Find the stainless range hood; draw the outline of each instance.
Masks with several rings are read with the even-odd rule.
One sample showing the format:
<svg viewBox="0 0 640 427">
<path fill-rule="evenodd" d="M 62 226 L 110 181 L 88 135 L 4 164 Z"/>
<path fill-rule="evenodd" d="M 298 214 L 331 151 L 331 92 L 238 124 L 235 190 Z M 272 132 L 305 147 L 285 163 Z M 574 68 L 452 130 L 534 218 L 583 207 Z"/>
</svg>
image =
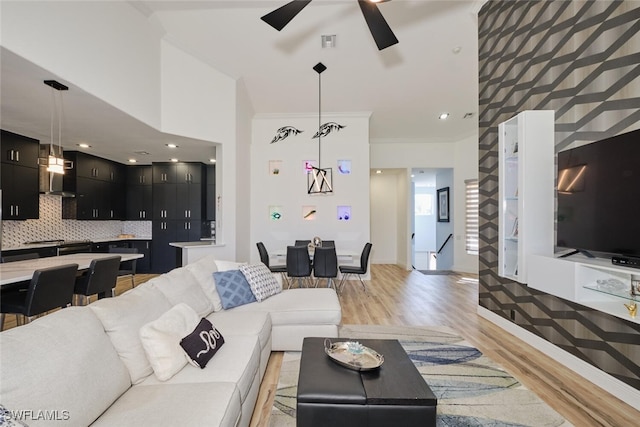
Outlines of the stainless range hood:
<svg viewBox="0 0 640 427">
<path fill-rule="evenodd" d="M 66 197 L 75 197 L 75 193 L 68 191 L 64 191 L 63 186 L 63 175 L 55 173 L 47 172 L 47 164 L 39 164 L 39 192 L 42 194 L 52 195 Z M 39 156 L 40 159 L 46 159 L 52 153 L 57 156 L 62 157 L 62 153 L 59 148 L 50 144 L 41 144 Z"/>
</svg>

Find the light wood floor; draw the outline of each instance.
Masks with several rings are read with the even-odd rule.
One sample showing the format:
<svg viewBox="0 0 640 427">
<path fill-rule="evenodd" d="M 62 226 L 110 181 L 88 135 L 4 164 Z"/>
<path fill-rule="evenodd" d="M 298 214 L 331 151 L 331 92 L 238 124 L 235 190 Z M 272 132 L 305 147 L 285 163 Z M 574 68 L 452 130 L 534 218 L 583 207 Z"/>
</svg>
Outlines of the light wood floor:
<svg viewBox="0 0 640 427">
<path fill-rule="evenodd" d="M 424 275 L 416 271 L 408 272 L 394 265 L 372 265 L 371 270 L 372 280 L 367 283 L 369 294 L 365 295 L 359 282 L 355 281 L 349 283 L 341 297 L 344 324 L 410 325 L 415 326 L 444 325 L 454 329 L 470 343 L 499 364 L 528 388 L 533 391 L 575 426 L 610 426 L 623 427 L 640 425 L 640 412 L 592 384 L 517 338 L 477 315 L 478 288 L 477 277 L 469 275 Z M 268 426 L 270 413 L 282 358 L 282 352 L 274 352 L 271 356 L 250 426 Z"/>
<path fill-rule="evenodd" d="M 349 282 L 340 298 L 343 312 L 343 324 L 411 325 L 416 326 L 443 325 L 457 330 L 461 336 L 503 367 L 527 387 L 533 391 L 575 426 L 608 426 L 623 427 L 640 425 L 640 412 L 599 388 L 520 340 L 491 323 L 476 314 L 478 295 L 477 277 L 470 275 L 424 275 L 416 271 L 408 272 L 394 265 L 372 265 L 371 270 L 372 280 L 367 282 L 368 294 L 364 294 L 358 281 Z M 268 426 L 271 409 L 283 353 L 275 352 L 271 355 L 250 426 Z M 117 295 L 131 288 L 130 279 L 119 279 L 116 289 Z M 138 274 L 136 278 L 136 284 L 142 283 L 155 276 Z M 5 329 L 15 326 L 14 316 L 6 316 Z"/>
</svg>

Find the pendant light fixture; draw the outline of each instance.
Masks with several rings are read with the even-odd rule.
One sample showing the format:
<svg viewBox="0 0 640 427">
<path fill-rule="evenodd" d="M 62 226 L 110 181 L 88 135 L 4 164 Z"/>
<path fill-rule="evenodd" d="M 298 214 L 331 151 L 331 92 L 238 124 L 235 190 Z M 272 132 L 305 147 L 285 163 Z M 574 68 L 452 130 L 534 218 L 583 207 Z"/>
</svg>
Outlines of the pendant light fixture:
<svg viewBox="0 0 640 427">
<path fill-rule="evenodd" d="M 318 73 L 319 84 L 318 111 L 318 130 L 317 134 L 318 144 L 318 167 L 312 166 L 310 171 L 307 174 L 308 194 L 320 194 L 331 193 L 333 192 L 332 183 L 332 168 L 322 168 L 321 157 L 321 143 L 323 132 L 322 133 L 321 108 L 321 74 L 328 68 L 320 62 L 312 68 Z"/>
<path fill-rule="evenodd" d="M 51 107 L 50 132 L 51 142 L 50 140 L 48 157 L 39 159 L 39 163 L 46 165 L 46 171 L 56 174 L 64 174 L 66 169 L 72 169 L 72 162 L 66 161 L 63 157 L 62 147 L 61 143 L 62 127 L 63 106 L 62 101 L 62 91 L 68 90 L 68 87 L 54 80 L 45 80 L 44 83 L 51 87 L 51 96 L 52 100 Z M 57 116 L 58 126 L 58 144 L 56 148 L 54 137 L 54 130 L 55 116 Z M 57 90 L 60 107 L 60 112 L 58 110 L 56 95 Z"/>
</svg>

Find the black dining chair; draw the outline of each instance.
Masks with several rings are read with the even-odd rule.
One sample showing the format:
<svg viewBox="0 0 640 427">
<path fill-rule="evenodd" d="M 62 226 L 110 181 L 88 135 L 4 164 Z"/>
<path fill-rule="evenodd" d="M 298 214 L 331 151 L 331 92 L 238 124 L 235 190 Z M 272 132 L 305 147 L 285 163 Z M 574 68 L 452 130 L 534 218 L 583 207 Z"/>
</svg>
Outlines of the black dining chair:
<svg viewBox="0 0 640 427">
<path fill-rule="evenodd" d="M 321 247 L 334 247 L 335 249 L 335 241 L 333 240 L 323 240 L 321 244 Z"/>
<path fill-rule="evenodd" d="M 310 280 L 310 278 L 312 271 L 312 265 L 307 246 L 287 246 L 286 262 L 287 274 L 290 279 L 298 278 L 298 288 L 302 287 L 302 282 Z M 291 285 L 291 280 L 289 283 L 289 288 Z"/>
<path fill-rule="evenodd" d="M 372 247 L 372 243 L 366 243 L 362 251 L 360 259 L 360 266 L 348 265 L 343 265 L 339 266 L 339 270 L 342 275 L 339 287 L 339 292 L 342 292 L 344 284 L 346 280 L 348 275 L 356 275 L 360 281 L 366 294 L 366 286 L 361 277 L 367 273 L 368 265 L 368 261 Z"/>
<path fill-rule="evenodd" d="M 26 290 L 9 291 L 3 294 L 0 303 L 0 331 L 4 326 L 5 314 L 16 314 L 18 325 L 28 323 L 35 317 L 58 308 L 64 308 L 72 304 L 75 279 L 78 268 L 78 263 L 35 270 Z"/>
<path fill-rule="evenodd" d="M 88 305 L 90 296 L 97 294 L 99 299 L 107 297 L 113 297 L 115 294 L 115 289 L 121 260 L 121 256 L 112 256 L 98 259 L 93 259 L 88 269 L 80 276 L 76 279 L 73 292 L 76 296 L 76 305 L 80 305 L 80 297 L 82 297 L 83 305 Z"/>
<path fill-rule="evenodd" d="M 327 278 L 327 287 L 333 287 L 333 279 L 337 277 L 338 269 L 338 265 L 336 251 L 335 247 L 331 246 L 325 247 L 323 242 L 323 246 L 315 248 L 313 260 L 313 274 L 316 280 L 315 285 L 317 287 L 320 280 L 323 278 Z"/>
<path fill-rule="evenodd" d="M 132 288 L 136 287 L 135 286 L 135 279 L 137 259 L 132 259 L 134 260 L 121 261 L 118 273 L 118 277 L 127 277 L 127 276 L 131 278 Z M 108 251 L 109 253 L 132 254 L 138 254 L 139 252 L 138 248 L 112 247 L 110 247 Z"/>
<path fill-rule="evenodd" d="M 295 240 L 294 246 L 303 246 L 308 247 L 308 246 L 311 242 L 311 240 Z"/>
<path fill-rule="evenodd" d="M 270 258 L 265 246 L 262 242 L 257 242 L 257 250 L 258 248 L 260 258 L 262 263 L 266 265 L 272 273 L 280 273 L 284 281 L 289 285 L 288 279 L 286 273 L 287 273 L 287 269 L 286 265 L 270 265 Z"/>
</svg>

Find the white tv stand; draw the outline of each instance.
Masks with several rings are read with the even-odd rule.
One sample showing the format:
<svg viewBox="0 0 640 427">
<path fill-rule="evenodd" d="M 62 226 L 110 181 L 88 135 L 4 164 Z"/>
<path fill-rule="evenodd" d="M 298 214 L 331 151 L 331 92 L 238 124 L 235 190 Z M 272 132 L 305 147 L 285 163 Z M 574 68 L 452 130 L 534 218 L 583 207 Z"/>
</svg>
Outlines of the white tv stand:
<svg viewBox="0 0 640 427">
<path fill-rule="evenodd" d="M 640 295 L 631 296 L 631 281 L 640 279 L 640 269 L 612 265 L 610 258 L 589 258 L 581 254 L 576 254 L 566 258 L 561 258 L 537 255 L 530 255 L 527 261 L 529 265 L 528 282 L 529 287 L 556 296 L 640 325 L 640 314 L 633 319 L 624 305 L 634 301 L 640 304 Z M 607 280 L 616 279 L 621 281 L 628 286 L 621 290 L 607 290 L 597 284 L 597 280 Z"/>
</svg>

